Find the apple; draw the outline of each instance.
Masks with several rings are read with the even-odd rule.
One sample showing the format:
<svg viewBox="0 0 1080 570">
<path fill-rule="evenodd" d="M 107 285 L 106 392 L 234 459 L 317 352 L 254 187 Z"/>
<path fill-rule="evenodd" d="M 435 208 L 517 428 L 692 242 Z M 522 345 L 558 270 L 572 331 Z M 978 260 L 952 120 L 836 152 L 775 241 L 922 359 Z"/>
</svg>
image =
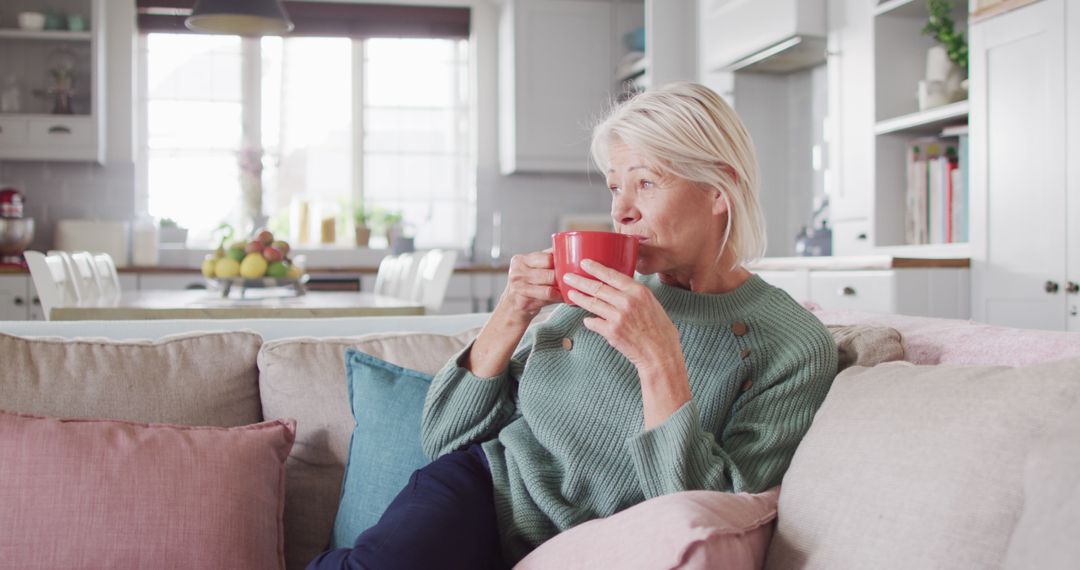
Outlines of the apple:
<svg viewBox="0 0 1080 570">
<path fill-rule="evenodd" d="M 285 257 L 281 250 L 272 246 L 267 246 L 262 251 L 263 257 L 269 262 L 273 263 L 274 262 L 280 261 Z"/>
<path fill-rule="evenodd" d="M 271 245 L 281 251 L 283 257 L 288 255 L 291 248 L 289 244 L 285 241 L 281 240 L 276 240 Z"/>
<path fill-rule="evenodd" d="M 264 228 L 258 231 L 255 235 L 254 240 L 260 242 L 263 246 L 267 246 L 271 245 L 274 241 L 273 234 L 269 230 Z"/>
<path fill-rule="evenodd" d="M 247 243 L 244 249 L 245 253 L 249 254 L 252 253 L 261 253 L 264 246 L 259 240 L 254 240 L 248 243 Z"/>
<path fill-rule="evenodd" d="M 275 278 L 282 278 L 287 276 L 289 269 L 282 261 L 276 261 L 269 264 L 266 272 L 267 276 Z"/>
<path fill-rule="evenodd" d="M 246 254 L 242 245 L 239 247 L 230 247 L 226 252 L 225 257 L 232 259 L 238 262 L 242 261 Z"/>
</svg>

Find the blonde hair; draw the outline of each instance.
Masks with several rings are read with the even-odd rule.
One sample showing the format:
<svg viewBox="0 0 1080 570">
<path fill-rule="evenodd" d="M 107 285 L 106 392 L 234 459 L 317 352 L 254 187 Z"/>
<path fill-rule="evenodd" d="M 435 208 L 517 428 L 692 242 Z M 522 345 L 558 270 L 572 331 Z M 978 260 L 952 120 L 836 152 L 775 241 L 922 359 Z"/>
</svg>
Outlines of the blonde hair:
<svg viewBox="0 0 1080 570">
<path fill-rule="evenodd" d="M 731 107 L 713 91 L 702 85 L 686 82 L 676 82 L 643 92 L 617 106 L 594 128 L 591 148 L 592 158 L 603 173 L 609 169 L 609 146 L 618 141 L 656 161 L 670 174 L 699 185 L 719 191 L 727 204 L 728 217 L 720 252 L 730 248 L 735 257 L 734 267 L 754 261 L 764 255 L 766 240 L 763 216 L 758 197 L 758 166 L 751 139 L 743 124 Z"/>
</svg>

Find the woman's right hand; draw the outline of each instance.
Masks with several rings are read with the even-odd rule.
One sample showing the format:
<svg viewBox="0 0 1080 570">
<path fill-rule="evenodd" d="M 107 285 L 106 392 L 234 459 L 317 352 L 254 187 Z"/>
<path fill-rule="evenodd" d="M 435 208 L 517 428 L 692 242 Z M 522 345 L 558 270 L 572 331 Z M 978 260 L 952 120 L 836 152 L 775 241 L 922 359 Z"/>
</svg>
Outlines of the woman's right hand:
<svg viewBox="0 0 1080 570">
<path fill-rule="evenodd" d="M 556 285 L 552 249 L 542 251 L 515 255 L 511 259 L 507 285 L 500 298 L 499 304 L 502 309 L 519 318 L 526 324 L 545 306 L 563 301 Z"/>
</svg>

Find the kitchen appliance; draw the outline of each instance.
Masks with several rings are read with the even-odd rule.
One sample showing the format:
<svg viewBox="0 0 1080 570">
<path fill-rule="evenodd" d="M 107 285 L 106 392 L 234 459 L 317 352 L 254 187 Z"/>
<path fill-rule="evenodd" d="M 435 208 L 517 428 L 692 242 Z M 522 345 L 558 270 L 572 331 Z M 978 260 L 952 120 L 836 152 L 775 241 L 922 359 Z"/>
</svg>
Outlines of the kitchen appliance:
<svg viewBox="0 0 1080 570">
<path fill-rule="evenodd" d="M 13 187 L 2 187 L 0 191 L 0 267 L 16 267 L 25 269 L 27 265 L 22 255 L 33 239 L 34 225 L 34 219 L 22 217 L 24 212 L 23 206 L 24 200 L 23 194 Z"/>
</svg>

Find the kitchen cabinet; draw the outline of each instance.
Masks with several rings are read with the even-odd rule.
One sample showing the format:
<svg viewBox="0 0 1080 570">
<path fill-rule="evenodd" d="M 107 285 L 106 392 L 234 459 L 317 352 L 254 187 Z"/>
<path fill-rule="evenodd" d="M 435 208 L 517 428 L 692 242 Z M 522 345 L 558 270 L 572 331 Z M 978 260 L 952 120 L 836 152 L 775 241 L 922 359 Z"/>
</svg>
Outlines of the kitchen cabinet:
<svg viewBox="0 0 1080 570">
<path fill-rule="evenodd" d="M 57 0 L 53 2 L 21 2 L 0 4 L 0 26 L 17 22 L 17 12 L 36 10 L 43 12 L 50 11 L 63 15 L 79 15 L 87 20 L 88 30 L 44 30 L 36 31 L 5 27 L 0 30 L 0 88 L 7 87 L 10 78 L 18 92 L 18 109 L 0 113 L 0 160 L 104 161 L 105 146 L 104 107 L 104 39 L 104 0 Z M 70 114 L 55 114 L 51 95 L 39 96 L 52 86 L 51 69 L 66 65 L 72 65 L 73 91 Z"/>
<path fill-rule="evenodd" d="M 971 25 L 971 64 L 972 250 L 974 277 L 972 314 L 975 319 L 1005 326 L 1058 330 L 1080 330 L 1079 318 L 1072 313 L 1080 302 L 1076 284 L 1080 282 L 1080 261 L 1072 244 L 1080 243 L 1080 206 L 1076 160 L 1067 160 L 1066 149 L 1080 142 L 1080 130 L 1074 113 L 1080 112 L 1076 99 L 1080 96 L 1076 38 L 1080 31 L 1075 10 L 1067 10 L 1065 0 L 1044 0 Z"/>
<path fill-rule="evenodd" d="M 617 3 L 605 0 L 506 0 L 501 7 L 499 27 L 499 93 L 500 169 L 503 174 L 527 172 L 559 172 L 584 173 L 592 169 L 589 148 L 591 132 L 589 121 L 601 116 L 612 97 L 615 81 L 614 41 Z"/>
<path fill-rule="evenodd" d="M 798 302 L 809 301 L 826 310 L 846 310 L 944 318 L 969 318 L 970 271 L 966 268 L 952 267 L 911 267 L 867 270 L 806 269 L 754 271 L 766 281 L 786 291 Z"/>
<path fill-rule="evenodd" d="M 0 275 L 0 321 L 26 320 L 30 318 L 31 299 L 29 293 L 29 280 L 27 276 L 22 274 L 14 275 Z"/>
</svg>

